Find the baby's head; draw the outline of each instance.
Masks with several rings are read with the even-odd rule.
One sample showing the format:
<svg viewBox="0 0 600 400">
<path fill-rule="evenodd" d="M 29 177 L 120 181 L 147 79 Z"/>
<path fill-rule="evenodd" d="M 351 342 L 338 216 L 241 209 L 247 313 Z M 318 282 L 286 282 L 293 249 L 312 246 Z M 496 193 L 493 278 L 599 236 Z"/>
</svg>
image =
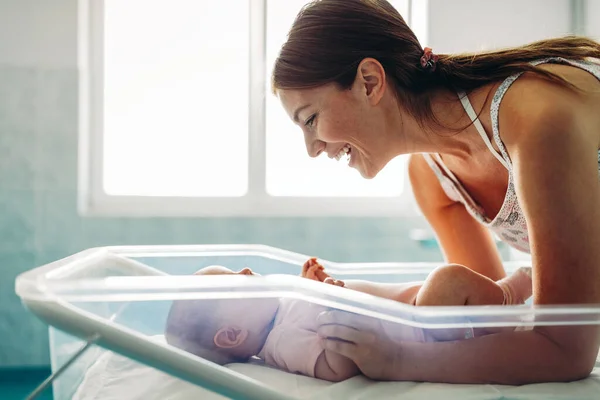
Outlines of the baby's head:
<svg viewBox="0 0 600 400">
<path fill-rule="evenodd" d="M 260 352 L 273 325 L 273 321 L 278 310 L 279 302 L 277 298 L 243 298 L 241 299 L 218 299 L 184 300 L 175 301 L 172 306 L 168 315 L 165 336 L 168 343 L 183 350 L 187 351 L 221 365 L 234 362 L 244 362 Z M 235 272 L 220 266 L 211 266 L 198 271 L 194 275 L 256 275 L 248 268 Z"/>
</svg>

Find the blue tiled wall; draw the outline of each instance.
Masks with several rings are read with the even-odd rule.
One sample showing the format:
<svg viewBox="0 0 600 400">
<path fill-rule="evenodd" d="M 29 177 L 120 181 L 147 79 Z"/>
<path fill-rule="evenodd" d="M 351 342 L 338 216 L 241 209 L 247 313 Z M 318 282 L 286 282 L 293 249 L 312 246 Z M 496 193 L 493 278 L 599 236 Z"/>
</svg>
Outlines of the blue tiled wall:
<svg viewBox="0 0 600 400">
<path fill-rule="evenodd" d="M 411 228 L 425 225 L 423 221 L 383 218 L 257 219 L 248 218 L 228 219 L 124 219 L 79 217 L 76 209 L 77 153 L 77 71 L 73 68 L 37 68 L 0 66 L 0 366 L 24 366 L 45 365 L 49 363 L 46 327 L 23 308 L 14 292 L 14 280 L 18 273 L 92 246 L 120 244 L 261 243 L 339 261 L 380 261 L 441 260 L 438 250 L 421 248 L 407 237 Z"/>
</svg>

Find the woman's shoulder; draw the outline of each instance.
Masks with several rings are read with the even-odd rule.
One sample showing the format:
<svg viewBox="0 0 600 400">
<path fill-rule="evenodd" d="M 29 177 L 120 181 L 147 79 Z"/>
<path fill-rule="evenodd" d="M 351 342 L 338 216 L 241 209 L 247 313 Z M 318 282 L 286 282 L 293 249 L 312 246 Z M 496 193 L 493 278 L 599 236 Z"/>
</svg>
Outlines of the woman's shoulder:
<svg viewBox="0 0 600 400">
<path fill-rule="evenodd" d="M 549 139 L 552 134 L 560 135 L 562 130 L 569 130 L 572 125 L 577 124 L 583 128 L 576 130 L 583 137 L 571 136 L 572 140 L 589 140 L 600 144 L 600 113 L 596 110 L 600 109 L 600 81 L 590 73 L 574 66 L 558 64 L 544 64 L 539 67 L 560 76 L 582 91 L 574 90 L 564 85 L 549 81 L 531 72 L 524 73 L 520 78 L 515 80 L 503 96 L 502 103 L 498 111 L 498 128 L 502 139 L 511 154 L 511 148 L 519 148 L 535 141 Z M 540 138 L 532 137 L 540 134 Z"/>
</svg>

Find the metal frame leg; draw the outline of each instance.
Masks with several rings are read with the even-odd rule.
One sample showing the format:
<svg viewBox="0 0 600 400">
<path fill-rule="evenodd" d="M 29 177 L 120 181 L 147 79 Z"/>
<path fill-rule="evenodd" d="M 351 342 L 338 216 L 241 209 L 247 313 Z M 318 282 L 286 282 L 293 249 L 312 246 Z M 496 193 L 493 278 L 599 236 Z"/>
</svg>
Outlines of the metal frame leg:
<svg viewBox="0 0 600 400">
<path fill-rule="evenodd" d="M 81 348 L 56 371 L 53 373 L 36 388 L 25 400 L 33 400 L 39 397 L 43 392 L 47 388 L 51 385 L 53 381 L 57 378 L 74 362 L 90 348 L 98 339 L 100 335 L 96 335 L 87 340 L 87 342 Z"/>
</svg>

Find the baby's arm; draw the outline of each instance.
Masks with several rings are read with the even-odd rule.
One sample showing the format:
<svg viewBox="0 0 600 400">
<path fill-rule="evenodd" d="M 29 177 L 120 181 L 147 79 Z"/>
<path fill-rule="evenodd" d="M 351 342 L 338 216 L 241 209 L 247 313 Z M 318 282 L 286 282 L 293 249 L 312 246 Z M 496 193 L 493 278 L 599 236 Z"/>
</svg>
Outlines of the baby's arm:
<svg viewBox="0 0 600 400">
<path fill-rule="evenodd" d="M 334 352 L 325 349 L 319 356 L 316 362 L 314 373 L 316 378 L 334 382 L 340 382 L 350 378 L 359 374 L 359 369 L 353 361 L 346 357 Z"/>
</svg>

